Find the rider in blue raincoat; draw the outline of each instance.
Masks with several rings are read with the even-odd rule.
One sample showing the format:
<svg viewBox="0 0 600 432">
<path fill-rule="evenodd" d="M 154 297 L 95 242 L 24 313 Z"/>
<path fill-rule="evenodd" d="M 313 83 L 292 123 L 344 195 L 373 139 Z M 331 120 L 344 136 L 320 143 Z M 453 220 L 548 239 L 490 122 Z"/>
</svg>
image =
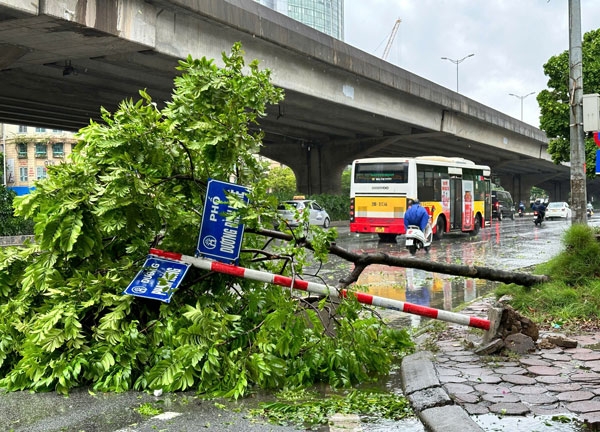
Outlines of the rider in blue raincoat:
<svg viewBox="0 0 600 432">
<path fill-rule="evenodd" d="M 417 225 L 427 236 L 427 230 L 429 222 L 429 215 L 426 209 L 420 205 L 419 199 L 409 199 L 408 201 L 410 206 L 406 211 L 404 217 L 404 224 L 406 228 L 410 225 Z"/>
</svg>

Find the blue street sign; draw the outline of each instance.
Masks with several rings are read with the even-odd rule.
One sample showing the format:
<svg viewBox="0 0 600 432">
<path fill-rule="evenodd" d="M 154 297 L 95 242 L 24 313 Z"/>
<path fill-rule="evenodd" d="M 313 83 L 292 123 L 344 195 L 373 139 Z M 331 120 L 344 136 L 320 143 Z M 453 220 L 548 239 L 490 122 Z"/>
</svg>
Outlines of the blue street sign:
<svg viewBox="0 0 600 432">
<path fill-rule="evenodd" d="M 144 264 L 144 268 L 138 272 L 136 276 L 123 293 L 124 294 L 158 300 L 169 303 L 173 293 L 180 284 L 184 277 L 190 265 L 185 263 L 154 257 L 149 255 Z"/>
<path fill-rule="evenodd" d="M 239 217 L 229 221 L 226 217 L 235 211 L 228 203 L 228 194 L 235 194 L 247 201 L 248 188 L 243 186 L 211 179 L 208 183 L 207 198 L 204 209 L 196 254 L 222 262 L 230 263 L 238 261 L 243 235 L 244 225 L 239 222 Z"/>
<path fill-rule="evenodd" d="M 595 173 L 596 175 L 600 175 L 600 150 L 597 150 L 596 157 L 596 169 Z"/>
</svg>

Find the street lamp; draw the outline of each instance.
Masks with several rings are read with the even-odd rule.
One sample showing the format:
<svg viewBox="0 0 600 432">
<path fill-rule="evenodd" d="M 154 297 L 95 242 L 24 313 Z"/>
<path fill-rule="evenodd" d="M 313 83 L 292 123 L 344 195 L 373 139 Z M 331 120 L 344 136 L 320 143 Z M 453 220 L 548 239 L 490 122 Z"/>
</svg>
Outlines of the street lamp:
<svg viewBox="0 0 600 432">
<path fill-rule="evenodd" d="M 508 94 L 510 95 L 519 98 L 521 101 L 521 121 L 523 121 L 523 100 L 527 97 L 531 95 L 535 94 L 535 92 L 532 92 L 525 95 L 521 96 L 511 93 Z"/>
<path fill-rule="evenodd" d="M 459 92 L 459 88 L 458 69 L 458 65 L 466 59 L 475 55 L 475 54 L 472 53 L 458 60 L 451 59 L 446 57 L 441 57 L 442 60 L 447 60 L 455 64 L 456 66 L 456 92 L 458 93 Z"/>
</svg>

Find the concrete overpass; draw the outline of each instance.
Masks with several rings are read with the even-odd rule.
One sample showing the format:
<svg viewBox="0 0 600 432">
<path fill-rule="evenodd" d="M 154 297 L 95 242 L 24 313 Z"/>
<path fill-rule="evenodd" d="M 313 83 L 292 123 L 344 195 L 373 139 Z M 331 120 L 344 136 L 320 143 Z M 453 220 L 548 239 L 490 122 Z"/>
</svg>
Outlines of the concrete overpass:
<svg viewBox="0 0 600 432">
<path fill-rule="evenodd" d="M 258 59 L 262 67 L 271 69 L 274 84 L 285 89 L 286 97 L 283 103 L 272 107 L 261 124 L 266 136 L 261 154 L 290 166 L 296 174 L 299 191 L 307 193 L 331 193 L 339 190 L 341 171 L 357 157 L 433 155 L 460 156 L 492 167 L 492 171 L 515 198 L 526 198 L 530 187 L 536 185 L 550 191 L 553 199 L 566 199 L 569 189 L 569 167 L 554 165 L 546 151 L 547 139 L 542 131 L 332 38 L 249 0 L 69 0 L 55 1 L 33 0 L 0 0 L 0 122 L 23 124 L 75 130 L 98 118 L 100 105 L 112 111 L 123 98 L 137 98 L 139 89 L 145 88 L 159 104 L 169 99 L 177 60 L 188 55 L 220 59 L 222 51 L 228 52 L 235 41 L 242 41 L 247 60 Z"/>
</svg>

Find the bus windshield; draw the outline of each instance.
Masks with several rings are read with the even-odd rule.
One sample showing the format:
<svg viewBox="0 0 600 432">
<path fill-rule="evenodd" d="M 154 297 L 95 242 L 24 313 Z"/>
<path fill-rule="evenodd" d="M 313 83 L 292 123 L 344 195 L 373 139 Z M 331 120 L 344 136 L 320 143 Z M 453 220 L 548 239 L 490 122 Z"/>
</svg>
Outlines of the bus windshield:
<svg viewBox="0 0 600 432">
<path fill-rule="evenodd" d="M 408 180 L 408 163 L 402 162 L 395 162 L 393 163 L 379 163 L 357 164 L 355 165 L 354 176 L 354 183 L 406 183 Z"/>
</svg>

